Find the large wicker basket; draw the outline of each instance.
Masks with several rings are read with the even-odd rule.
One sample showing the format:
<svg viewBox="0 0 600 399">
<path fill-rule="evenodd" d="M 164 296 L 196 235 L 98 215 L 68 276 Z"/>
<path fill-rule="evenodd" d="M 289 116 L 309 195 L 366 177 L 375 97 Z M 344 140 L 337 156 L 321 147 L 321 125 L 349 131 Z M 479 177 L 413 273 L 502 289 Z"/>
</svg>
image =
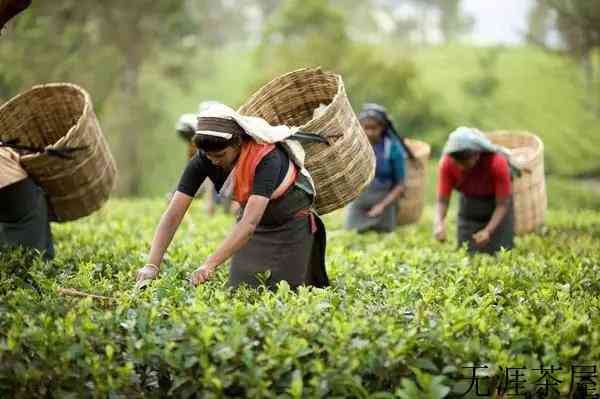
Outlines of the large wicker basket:
<svg viewBox="0 0 600 399">
<path fill-rule="evenodd" d="M 374 176 L 375 168 L 375 157 L 371 146 L 347 98 L 341 76 L 316 68 L 298 70 L 284 75 L 270 82 L 253 95 L 238 111 L 242 114 L 261 117 L 274 125 L 300 126 L 302 131 L 321 135 L 330 144 L 316 143 L 303 143 L 306 153 L 305 165 L 315 181 L 317 195 L 314 209 L 321 215 L 343 207 L 357 197 Z M 313 118 L 314 112 L 322 104 L 327 106 L 318 116 Z"/>
<path fill-rule="evenodd" d="M 30 90 L 15 97 L 0 108 L 0 138 L 5 141 L 17 138 L 20 144 L 34 147 L 58 150 L 72 148 L 83 148 L 82 150 L 73 152 L 69 160 L 47 153 L 22 153 L 21 163 L 28 173 L 45 191 L 48 197 L 51 220 L 60 222 L 69 221 L 89 215 L 103 205 L 114 187 L 116 178 L 116 166 L 94 112 L 89 94 L 79 87 L 71 84 L 60 83 L 35 86 Z"/>
<path fill-rule="evenodd" d="M 427 165 L 430 154 L 430 146 L 426 143 L 421 141 L 406 139 L 406 143 L 412 151 L 415 156 L 415 160 L 407 159 L 406 163 L 407 169 L 407 174 L 405 182 L 405 191 L 403 196 L 399 201 L 398 205 L 397 220 L 398 225 L 405 225 L 418 222 L 423 212 L 425 201 L 425 192 L 427 181 Z"/>
<path fill-rule="evenodd" d="M 545 183 L 543 148 L 543 143 L 537 136 L 527 132 L 513 131 L 496 131 L 488 134 L 493 143 L 504 146 L 510 150 L 512 162 L 522 170 L 522 177 L 516 178 L 513 182 L 515 217 L 515 233 L 519 235 L 526 234 L 534 231 L 544 223 L 545 212 L 547 208 L 547 199 Z"/>
</svg>

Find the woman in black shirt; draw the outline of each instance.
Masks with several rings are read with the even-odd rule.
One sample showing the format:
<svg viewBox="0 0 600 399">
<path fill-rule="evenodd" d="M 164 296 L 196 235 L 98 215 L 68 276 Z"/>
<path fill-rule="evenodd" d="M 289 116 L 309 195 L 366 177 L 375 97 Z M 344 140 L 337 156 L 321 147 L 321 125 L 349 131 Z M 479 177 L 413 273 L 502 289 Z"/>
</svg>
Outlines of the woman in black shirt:
<svg viewBox="0 0 600 399">
<path fill-rule="evenodd" d="M 147 265 L 138 271 L 137 281 L 151 280 L 158 275 L 160 264 L 168 246 L 189 206 L 196 191 L 206 178 L 210 179 L 218 191 L 226 197 L 231 197 L 243 207 L 240 217 L 232 232 L 221 245 L 192 275 L 192 283 L 199 284 L 210 278 L 218 266 L 232 257 L 229 284 L 233 288 L 243 284 L 254 286 L 259 284 L 257 273 L 269 271 L 268 286 L 273 287 L 280 281 L 287 281 L 290 286 L 311 285 L 322 287 L 329 284 L 324 267 L 325 237 L 324 226 L 316 215 L 310 211 L 313 200 L 313 193 L 306 190 L 305 178 L 283 148 L 272 144 L 259 144 L 249 137 L 234 120 L 223 118 L 201 117 L 198 121 L 198 129 L 193 141 L 200 150 L 189 162 L 181 178 L 177 189 L 166 212 L 163 216 L 153 241 Z"/>
<path fill-rule="evenodd" d="M 21 166 L 19 155 L 11 149 L 6 147 L 0 147 L 0 250 L 4 247 L 20 246 L 35 249 L 43 253 L 43 258 L 48 261 L 54 257 L 54 249 L 48 213 L 48 207 L 46 197 L 41 188 L 34 183 Z"/>
</svg>

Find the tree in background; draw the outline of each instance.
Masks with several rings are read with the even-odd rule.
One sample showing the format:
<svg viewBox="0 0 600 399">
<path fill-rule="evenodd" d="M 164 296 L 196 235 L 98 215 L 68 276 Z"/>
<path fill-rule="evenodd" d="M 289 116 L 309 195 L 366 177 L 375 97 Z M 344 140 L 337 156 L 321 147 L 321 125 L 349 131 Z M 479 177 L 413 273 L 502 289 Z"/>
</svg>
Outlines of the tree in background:
<svg viewBox="0 0 600 399">
<path fill-rule="evenodd" d="M 48 3 L 34 2 L 30 10 L 15 20 L 11 29 L 2 40 L 0 47 L 1 72 L 0 77 L 0 101 L 5 101 L 19 92 L 35 84 L 56 81 L 68 81 L 83 85 L 93 94 L 96 111 L 101 113 L 106 100 L 113 88 L 114 77 L 121 66 L 116 49 L 102 44 L 94 30 L 80 15 L 73 15 L 73 7 L 66 2 L 60 6 L 54 7 L 51 14 L 47 14 L 45 8 Z M 104 73 L 98 73 L 100 64 L 103 68 Z"/>
<path fill-rule="evenodd" d="M 594 0 L 538 0 L 530 14 L 530 26 L 529 39 L 551 51 L 556 51 L 547 41 L 549 32 L 552 27 L 560 36 L 563 48 L 569 55 L 581 65 L 584 71 L 586 89 L 588 93 L 588 105 L 596 117 L 600 119 L 600 61 L 598 55 L 600 51 L 600 1 Z"/>
<path fill-rule="evenodd" d="M 153 118 L 151 109 L 140 94 L 139 88 L 141 71 L 148 61 L 156 62 L 157 54 L 172 53 L 186 34 L 190 34 L 193 28 L 186 16 L 183 2 L 158 2 L 151 0 L 142 0 L 134 2 L 107 0 L 101 2 L 66 0 L 58 4 L 48 2 L 34 2 L 31 14 L 19 21 L 10 43 L 0 51 L 2 60 L 9 59 L 20 68 L 7 68 L 7 73 L 0 78 L 0 97 L 9 96 L 31 84 L 57 80 L 79 83 L 91 92 L 98 112 L 103 115 L 105 129 L 113 143 L 117 143 L 115 154 L 120 170 L 120 180 L 119 193 L 127 195 L 139 195 L 143 168 L 141 158 L 146 122 Z"/>
<path fill-rule="evenodd" d="M 139 0 L 135 2 L 106 1 L 94 2 L 94 6 L 88 6 L 87 10 L 92 16 L 104 43 L 108 43 L 117 49 L 122 60 L 119 77 L 120 89 L 117 93 L 113 113 L 125 112 L 128 117 L 118 119 L 113 127 L 120 132 L 119 144 L 123 150 L 118 152 L 117 160 L 121 166 L 121 192 L 128 195 L 141 195 L 141 181 L 143 173 L 142 152 L 144 145 L 144 118 L 148 117 L 149 109 L 141 97 L 139 89 L 141 71 L 147 61 L 152 60 L 169 46 L 179 42 L 185 34 L 190 32 L 192 25 L 185 15 L 184 2 L 159 2 L 152 0 Z"/>
<path fill-rule="evenodd" d="M 461 6 L 462 0 L 375 0 L 379 7 L 387 12 L 394 22 L 394 36 L 409 42 L 414 36 L 418 37 L 418 42 L 422 45 L 431 43 L 432 37 L 435 33 L 439 33 L 445 43 L 455 40 L 461 35 L 469 32 L 475 23 L 473 17 L 464 14 Z M 412 9 L 413 13 L 408 12 Z"/>
<path fill-rule="evenodd" d="M 440 15 L 439 20 L 439 28 L 445 42 L 450 42 L 456 39 L 461 35 L 469 32 L 472 30 L 474 23 L 474 18 L 471 16 L 463 14 L 461 7 L 461 0 L 437 0 L 433 2 L 439 11 Z"/>
<path fill-rule="evenodd" d="M 528 14 L 528 27 L 527 40 L 532 43 L 539 45 L 546 46 L 549 40 L 550 31 L 553 29 L 552 25 L 551 10 L 548 4 L 544 1 L 537 1 L 532 6 Z"/>
<path fill-rule="evenodd" d="M 193 112 L 202 99 L 220 99 L 234 106 L 240 104 L 252 91 L 280 74 L 301 67 L 318 65 L 343 75 L 352 104 L 358 109 L 365 101 L 379 102 L 388 108 L 405 135 L 430 137 L 431 130 L 447 130 L 447 119 L 436 114 L 438 96 L 421 86 L 410 43 L 419 22 L 415 16 L 404 12 L 402 5 L 412 1 L 384 0 L 249 0 L 243 3 L 227 0 L 187 0 L 164 2 L 141 0 L 132 4 L 116 1 L 64 0 L 60 2 L 34 2 L 31 11 L 21 16 L 1 44 L 0 98 L 5 100 L 34 84 L 55 81 L 66 81 L 80 84 L 91 93 L 97 113 L 119 164 L 120 176 L 119 195 L 155 194 L 169 189 L 182 163 L 169 151 L 178 144 L 172 133 L 172 124 L 181 112 Z M 382 21 L 389 23 L 388 14 L 393 12 L 392 26 L 381 27 Z M 435 1 L 428 1 L 428 10 L 434 14 Z"/>
<path fill-rule="evenodd" d="M 257 60 L 266 75 L 260 80 L 266 80 L 278 74 L 307 65 L 319 64 L 326 68 L 337 69 L 349 45 L 349 39 L 343 14 L 335 8 L 326 0 L 284 0 L 268 20 L 263 31 L 263 40 L 259 47 L 257 54 Z"/>
<path fill-rule="evenodd" d="M 377 102 L 387 107 L 403 134 L 410 136 L 421 136 L 435 129 L 446 128 L 447 124 L 445 118 L 435 112 L 433 105 L 435 96 L 430 92 L 417 85 L 417 69 L 409 54 L 396 51 L 391 54 L 388 48 L 377 47 L 361 41 L 353 40 L 347 20 L 348 14 L 342 13 L 335 7 L 336 1 L 308 0 L 286 0 L 272 16 L 265 28 L 264 40 L 257 55 L 258 69 L 265 72 L 254 86 L 258 87 L 278 75 L 304 66 L 321 66 L 325 69 L 342 74 L 350 100 L 355 109 L 359 109 L 364 102 Z"/>
</svg>

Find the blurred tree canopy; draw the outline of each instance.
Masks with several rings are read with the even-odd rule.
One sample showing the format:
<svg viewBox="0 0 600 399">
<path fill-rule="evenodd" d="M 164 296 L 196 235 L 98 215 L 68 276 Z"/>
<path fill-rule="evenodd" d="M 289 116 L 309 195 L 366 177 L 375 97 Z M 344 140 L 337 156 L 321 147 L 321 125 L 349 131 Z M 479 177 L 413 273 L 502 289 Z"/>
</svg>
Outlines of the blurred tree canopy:
<svg viewBox="0 0 600 399">
<path fill-rule="evenodd" d="M 551 51 L 556 51 L 548 42 L 550 33 L 553 29 L 560 37 L 560 47 L 565 51 L 582 66 L 585 79 L 584 83 L 588 93 L 588 105 L 596 116 L 600 119 L 600 61 L 594 56 L 600 52 L 600 1 L 594 0 L 538 0 L 530 13 L 530 26 L 529 39 Z"/>
<path fill-rule="evenodd" d="M 39 16 L 28 15 L 18 21 L 17 34 L 19 40 L 3 40 L 0 52 L 2 60 L 10 59 L 18 68 L 6 68 L 7 72 L 0 79 L 0 97 L 5 98 L 26 82 L 69 81 L 80 83 L 92 93 L 97 112 L 101 115 L 107 113 L 120 114 L 120 118 L 107 118 L 109 130 L 120 131 L 112 139 L 120 150 L 115 152 L 117 160 L 121 166 L 121 188 L 124 193 L 135 195 L 141 194 L 140 183 L 144 172 L 141 160 L 142 137 L 139 131 L 152 113 L 151 108 L 141 98 L 139 87 L 141 70 L 148 60 L 156 60 L 155 55 L 168 50 L 177 51 L 172 44 L 181 42 L 181 38 L 190 31 L 190 25 L 182 3 L 141 0 L 135 2 L 105 1 L 88 1 L 64 0 L 60 4 L 35 1 L 31 11 Z"/>
<path fill-rule="evenodd" d="M 437 148 L 441 147 L 445 135 L 458 124 L 477 121 L 480 113 L 494 111 L 497 92 L 502 93 L 501 73 L 491 63 L 487 71 L 483 57 L 473 62 L 475 72 L 456 79 L 456 89 L 449 88 L 454 81 L 430 84 L 431 73 L 443 75 L 453 59 L 445 59 L 424 65 L 416 60 L 423 49 L 436 50 L 440 43 L 454 43 L 472 28 L 473 19 L 462 12 L 461 0 L 253 0 L 239 2 L 232 0 L 138 0 L 134 2 L 81 0 L 65 0 L 58 2 L 35 1 L 30 9 L 11 21 L 7 33 L 0 38 L 0 103 L 35 84 L 62 80 L 79 84 L 91 93 L 95 109 L 119 165 L 120 177 L 118 190 L 121 195 L 157 194 L 173 188 L 185 162 L 184 147 L 174 133 L 174 124 L 179 114 L 197 111 L 198 103 L 204 100 L 220 100 L 236 108 L 255 90 L 278 75 L 300 67 L 317 66 L 342 74 L 351 102 L 357 111 L 364 102 L 378 102 L 388 109 L 402 134 L 428 140 Z M 539 10 L 537 37 L 545 37 L 545 26 L 561 27 L 569 38 L 570 54 L 583 54 L 579 51 L 595 41 L 595 33 L 580 42 L 582 32 L 567 34 L 566 22 L 561 24 L 550 18 L 553 0 L 544 0 L 547 11 Z M 589 26 L 588 16 L 596 15 L 596 9 L 580 9 L 580 4 L 598 4 L 590 0 L 569 2 L 564 19 L 578 15 L 578 23 Z M 447 95 L 465 94 L 470 104 L 447 101 Z M 492 81 L 495 86 L 481 98 L 471 95 Z"/>
<path fill-rule="evenodd" d="M 347 21 L 348 16 L 334 7 L 335 2 L 319 0 L 290 0 L 277 12 L 272 15 L 265 28 L 265 40 L 261 45 L 257 54 L 257 59 L 261 69 L 265 75 L 260 77 L 260 84 L 279 74 L 308 65 L 319 65 L 327 69 L 341 73 L 354 108 L 359 109 L 364 102 L 376 102 L 386 106 L 397 123 L 400 130 L 407 135 L 417 135 L 421 132 L 445 126 L 446 122 L 441 115 L 437 115 L 431 105 L 434 96 L 422 88 L 416 87 L 417 70 L 413 61 L 405 54 L 389 54 L 366 43 L 352 40 Z"/>
<path fill-rule="evenodd" d="M 191 96 L 201 80 L 204 85 L 211 85 L 211 78 L 220 73 L 217 64 L 224 48 L 238 48 L 241 63 L 250 64 L 252 71 L 245 82 L 239 76 L 231 76 L 226 88 L 212 95 L 213 99 L 225 101 L 233 99 L 238 106 L 251 91 L 278 75 L 300 67 L 317 65 L 343 74 L 353 103 L 358 108 L 365 101 L 377 101 L 388 107 L 406 134 L 413 135 L 430 128 L 444 126 L 443 118 L 435 115 L 430 103 L 433 96 L 415 88 L 417 71 L 408 54 L 390 54 L 370 46 L 357 33 L 356 25 L 370 20 L 371 31 L 377 30 L 377 13 L 386 7 L 396 8 L 400 5 L 375 0 L 357 1 L 323 0 L 247 1 L 242 8 L 238 2 L 228 0 L 138 1 L 133 2 L 80 0 L 66 0 L 59 2 L 34 2 L 31 10 L 18 18 L 0 42 L 0 59 L 4 60 L 0 79 L 0 99 L 5 101 L 33 84 L 55 81 L 67 81 L 83 85 L 92 95 L 95 108 L 115 154 L 120 170 L 119 193 L 126 195 L 142 195 L 152 183 L 149 170 L 159 161 L 172 162 L 162 143 L 172 136 L 173 112 L 170 105 L 177 102 L 177 97 Z M 196 105 L 189 104 L 181 113 L 195 111 Z M 448 1 L 432 2 L 433 7 Z M 452 5 L 447 12 L 457 14 Z M 199 95 L 196 102 L 206 99 Z"/>
</svg>

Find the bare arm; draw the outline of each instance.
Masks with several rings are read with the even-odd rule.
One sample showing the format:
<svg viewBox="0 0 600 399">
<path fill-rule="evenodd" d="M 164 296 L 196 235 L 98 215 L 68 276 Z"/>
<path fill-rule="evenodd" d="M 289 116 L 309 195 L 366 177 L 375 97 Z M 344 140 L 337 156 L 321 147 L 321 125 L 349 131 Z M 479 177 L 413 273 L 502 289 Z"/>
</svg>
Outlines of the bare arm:
<svg viewBox="0 0 600 399">
<path fill-rule="evenodd" d="M 485 228 L 490 235 L 494 233 L 496 229 L 506 215 L 508 211 L 510 201 L 510 197 L 498 199 L 496 199 L 496 206 L 491 218 Z"/>
<path fill-rule="evenodd" d="M 400 197 L 404 190 L 404 184 L 398 184 L 393 187 L 391 191 L 378 203 L 371 208 L 368 213 L 368 217 L 377 217 L 384 213 L 386 207 L 390 205 Z"/>
<path fill-rule="evenodd" d="M 166 211 L 162 216 L 160 222 L 153 239 L 149 256 L 148 263 L 159 267 L 163 259 L 165 253 L 171 241 L 191 203 L 193 198 L 180 192 L 176 191 L 172 198 Z"/>
<path fill-rule="evenodd" d="M 206 259 L 205 264 L 212 267 L 216 267 L 227 261 L 230 258 L 249 241 L 260 221 L 268 204 L 269 199 L 265 197 L 256 195 L 252 195 L 249 199 L 241 220 L 235 226 L 233 230 L 213 255 Z"/>
<path fill-rule="evenodd" d="M 158 227 L 156 231 L 152 242 L 147 264 L 137 271 L 136 278 L 138 284 L 146 282 L 153 279 L 158 275 L 160 263 L 162 262 L 165 253 L 175 233 L 192 201 L 192 197 L 177 191 L 171 197 L 168 208 L 162 216 Z"/>
<path fill-rule="evenodd" d="M 235 226 L 233 230 L 216 251 L 206 259 L 203 265 L 192 274 L 192 284 L 198 284 L 207 280 L 215 269 L 229 259 L 249 241 L 260 221 L 269 202 L 269 198 L 256 195 L 251 195 L 244 210 L 242 218 Z"/>
<path fill-rule="evenodd" d="M 449 205 L 449 197 L 438 196 L 434 226 L 434 234 L 435 238 L 439 241 L 446 241 L 446 233 L 445 218 L 446 218 Z"/>
<path fill-rule="evenodd" d="M 486 227 L 479 231 L 473 235 L 473 239 L 476 245 L 482 247 L 486 245 L 490 242 L 491 237 L 500 223 L 501 223 L 504 217 L 506 216 L 510 202 L 510 197 L 506 198 L 496 198 L 496 206 L 491 218 Z"/>
<path fill-rule="evenodd" d="M 393 188 L 380 203 L 383 208 L 385 208 L 393 203 L 399 199 L 403 192 L 404 192 L 405 188 L 404 184 L 401 183 L 396 185 Z"/>
<path fill-rule="evenodd" d="M 443 225 L 446 217 L 449 205 L 450 198 L 443 197 L 439 197 L 437 202 L 435 222 L 436 226 Z"/>
<path fill-rule="evenodd" d="M 493 213 L 489 221 L 485 227 L 473 235 L 473 239 L 476 244 L 481 247 L 485 246 L 490 242 L 491 238 L 506 215 L 510 205 L 510 195 L 511 189 L 510 168 L 507 161 L 502 157 L 496 157 L 492 166 L 492 172 L 494 179 L 494 187 L 496 195 L 496 205 Z"/>
</svg>

